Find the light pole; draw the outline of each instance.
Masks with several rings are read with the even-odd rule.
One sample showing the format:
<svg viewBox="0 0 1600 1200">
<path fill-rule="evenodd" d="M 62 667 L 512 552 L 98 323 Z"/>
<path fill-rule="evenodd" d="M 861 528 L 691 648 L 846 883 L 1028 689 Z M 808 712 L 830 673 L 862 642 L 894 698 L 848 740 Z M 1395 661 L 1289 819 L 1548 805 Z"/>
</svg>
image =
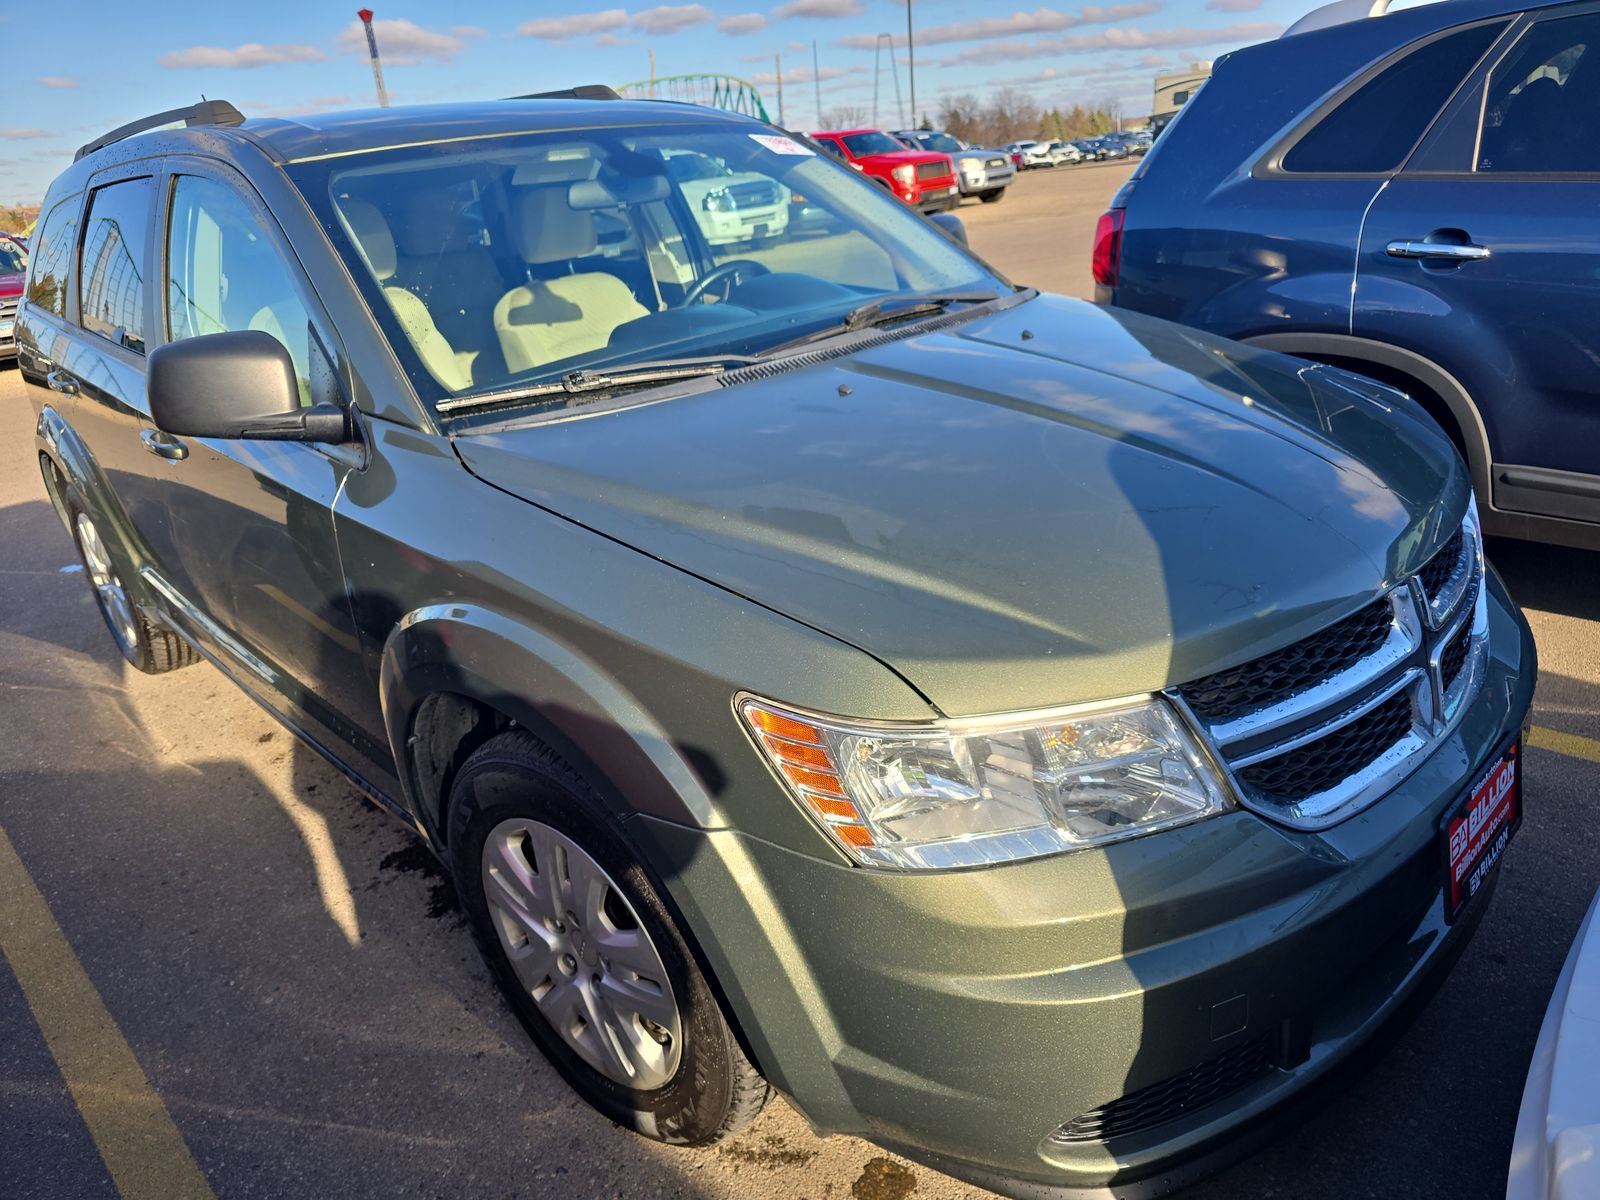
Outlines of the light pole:
<svg viewBox="0 0 1600 1200">
<path fill-rule="evenodd" d="M 906 6 L 909 85 L 911 115 L 911 127 L 916 128 L 918 121 L 915 86 L 914 41 L 912 8 L 913 0 L 905 0 Z"/>
<path fill-rule="evenodd" d="M 380 63 L 379 54 L 372 22 L 373 14 L 372 10 L 364 8 L 356 13 L 364 25 L 379 107 L 388 107 L 389 103 Z"/>
</svg>

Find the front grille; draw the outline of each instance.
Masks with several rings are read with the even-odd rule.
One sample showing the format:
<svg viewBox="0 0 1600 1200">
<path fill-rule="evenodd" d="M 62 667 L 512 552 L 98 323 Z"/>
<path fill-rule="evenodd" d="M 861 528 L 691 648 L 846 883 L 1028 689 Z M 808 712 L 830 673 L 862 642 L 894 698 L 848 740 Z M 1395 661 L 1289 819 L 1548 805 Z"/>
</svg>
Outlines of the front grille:
<svg viewBox="0 0 1600 1200">
<path fill-rule="evenodd" d="M 1273 1070 L 1271 1031 L 1228 1051 L 1214 1059 L 1074 1117 L 1049 1136 L 1050 1141 L 1061 1144 L 1114 1140 L 1177 1119 L 1242 1089 Z"/>
<path fill-rule="evenodd" d="M 778 185 L 764 180 L 731 185 L 725 190 L 735 208 L 769 207 L 779 202 L 781 195 Z"/>
<path fill-rule="evenodd" d="M 1265 797 L 1290 804 L 1322 793 L 1366 768 L 1411 730 L 1413 718 L 1411 693 L 1403 689 L 1371 711 L 1326 736 L 1271 759 L 1239 769 L 1236 774 L 1241 781 Z"/>
<path fill-rule="evenodd" d="M 1467 662 L 1470 648 L 1472 631 L 1469 625 L 1463 625 L 1441 655 L 1440 666 L 1440 674 L 1444 689 L 1448 692 L 1459 677 Z"/>
<path fill-rule="evenodd" d="M 1194 713 L 1213 722 L 1229 720 L 1245 712 L 1285 700 L 1321 682 L 1369 656 L 1382 645 L 1393 624 L 1393 610 L 1388 598 L 1382 598 L 1314 635 L 1238 667 L 1212 674 L 1184 687 L 1183 693 Z"/>
<path fill-rule="evenodd" d="M 1420 755 L 1432 749 L 1466 708 L 1488 633 L 1477 541 L 1469 519 L 1416 574 L 1325 630 L 1243 664 L 1173 689 L 1232 775 L 1242 804 L 1298 828 L 1322 828 L 1382 798 Z"/>
<path fill-rule="evenodd" d="M 1464 539 L 1463 533 L 1458 531 L 1424 566 L 1417 575 L 1430 602 L 1438 600 L 1461 558 Z"/>
<path fill-rule="evenodd" d="M 938 162 L 918 164 L 916 173 L 919 180 L 926 180 L 944 178 L 951 174 L 951 168 L 944 163 Z"/>
<path fill-rule="evenodd" d="M 1007 165 L 1007 160 L 1000 158 L 992 158 L 987 160 L 986 167 L 993 168 L 1000 168 Z"/>
<path fill-rule="evenodd" d="M 0 299 L 0 321 L 10 321 L 15 319 L 18 307 L 18 297 L 13 296 Z"/>
</svg>

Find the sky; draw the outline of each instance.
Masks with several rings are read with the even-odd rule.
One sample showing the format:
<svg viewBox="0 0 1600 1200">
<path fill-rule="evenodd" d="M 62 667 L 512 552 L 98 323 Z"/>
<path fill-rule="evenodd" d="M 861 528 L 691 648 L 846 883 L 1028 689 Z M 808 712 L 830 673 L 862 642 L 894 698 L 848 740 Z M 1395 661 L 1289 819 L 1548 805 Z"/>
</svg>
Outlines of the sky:
<svg viewBox="0 0 1600 1200">
<path fill-rule="evenodd" d="M 457 0 L 453 3 L 374 0 L 375 25 L 392 105 L 479 99 L 598 82 L 616 85 L 649 78 L 651 50 L 657 76 L 699 73 L 735 74 L 757 85 L 774 120 L 778 114 L 776 76 L 782 70 L 785 121 L 794 128 L 816 128 L 818 87 L 823 110 L 857 105 L 884 127 L 901 127 L 890 58 L 899 74 L 900 95 L 909 101 L 905 0 L 726 0 L 608 7 L 555 0 Z M 131 8 L 125 0 L 0 0 L 0 40 L 7 46 L 5 84 L 0 93 L 0 203 L 35 203 L 78 145 L 130 119 L 207 98 L 230 100 L 247 115 L 284 115 L 373 105 L 374 89 L 355 3 L 297 0 L 184 4 L 150 0 Z M 1020 86 L 1044 107 L 1115 100 L 1129 116 L 1148 113 L 1154 75 L 1276 35 L 1318 0 L 1132 0 L 1012 7 L 964 0 L 914 0 L 917 114 L 935 115 L 944 96 Z M 892 33 L 895 53 L 878 52 L 880 33 Z"/>
</svg>

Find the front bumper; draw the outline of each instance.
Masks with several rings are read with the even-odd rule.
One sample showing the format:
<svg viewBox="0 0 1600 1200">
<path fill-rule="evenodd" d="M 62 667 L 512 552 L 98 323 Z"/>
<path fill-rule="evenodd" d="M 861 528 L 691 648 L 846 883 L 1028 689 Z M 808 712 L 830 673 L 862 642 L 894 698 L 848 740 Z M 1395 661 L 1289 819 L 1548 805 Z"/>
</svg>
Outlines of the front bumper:
<svg viewBox="0 0 1600 1200">
<path fill-rule="evenodd" d="M 995 189 L 1007 187 L 1015 181 L 1016 169 L 1008 163 L 1002 167 L 985 167 L 973 172 L 958 170 L 960 192 L 962 196 L 981 194 Z"/>
<path fill-rule="evenodd" d="M 1277 1112 L 1344 1064 L 1406 1005 L 1426 996 L 1482 917 L 1483 896 L 1450 928 L 1443 916 L 1439 821 L 1508 733 L 1521 729 L 1532 700 L 1536 654 L 1525 622 L 1491 572 L 1489 652 L 1482 686 L 1454 729 L 1405 781 L 1372 807 L 1321 833 L 1292 832 L 1245 811 L 1105 848 L 982 870 L 923 875 L 861 870 L 788 851 L 729 830 L 702 833 L 640 817 L 630 824 L 685 917 L 757 1063 L 820 1129 L 861 1134 L 948 1171 L 1018 1195 L 1158 1194 L 1190 1172 L 1215 1169 L 1246 1149 Z M 1229 1095 L 1113 1141 L 1051 1142 L 1058 1126 L 1134 1092 L 1170 1081 L 1255 1042 L 1269 1045 L 1274 1065 Z"/>
</svg>

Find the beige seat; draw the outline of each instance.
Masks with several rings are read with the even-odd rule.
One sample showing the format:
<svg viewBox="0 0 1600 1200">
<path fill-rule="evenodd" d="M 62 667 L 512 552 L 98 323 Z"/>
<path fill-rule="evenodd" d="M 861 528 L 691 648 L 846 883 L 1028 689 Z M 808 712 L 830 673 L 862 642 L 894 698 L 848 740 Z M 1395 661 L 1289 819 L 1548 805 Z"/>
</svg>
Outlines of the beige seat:
<svg viewBox="0 0 1600 1200">
<path fill-rule="evenodd" d="M 603 272 L 584 272 L 535 281 L 507 292 L 494 307 L 493 322 L 510 372 L 515 373 L 604 348 L 616 327 L 649 313 L 620 278 Z M 566 186 L 527 189 L 512 204 L 512 232 L 519 254 L 532 267 L 568 262 L 594 253 L 598 245 L 593 213 L 569 207 Z"/>
<path fill-rule="evenodd" d="M 373 275 L 383 285 L 383 294 L 408 338 L 431 373 L 450 391 L 467 389 L 472 383 L 472 363 L 477 354 L 472 351 L 457 352 L 439 331 L 425 304 L 414 294 L 402 287 L 386 285 L 397 269 L 396 247 L 391 231 L 378 209 L 369 202 L 351 199 L 340 202 L 340 209 Z"/>
<path fill-rule="evenodd" d="M 507 281 L 503 278 L 489 249 L 482 244 L 480 227 L 460 212 L 460 197 L 446 189 L 418 188 L 404 200 L 401 217 L 391 226 L 397 249 L 397 266 L 392 285 L 403 287 L 421 300 L 442 334 L 458 350 L 479 350 L 497 354 L 491 319 L 492 307 L 504 293 Z"/>
</svg>

